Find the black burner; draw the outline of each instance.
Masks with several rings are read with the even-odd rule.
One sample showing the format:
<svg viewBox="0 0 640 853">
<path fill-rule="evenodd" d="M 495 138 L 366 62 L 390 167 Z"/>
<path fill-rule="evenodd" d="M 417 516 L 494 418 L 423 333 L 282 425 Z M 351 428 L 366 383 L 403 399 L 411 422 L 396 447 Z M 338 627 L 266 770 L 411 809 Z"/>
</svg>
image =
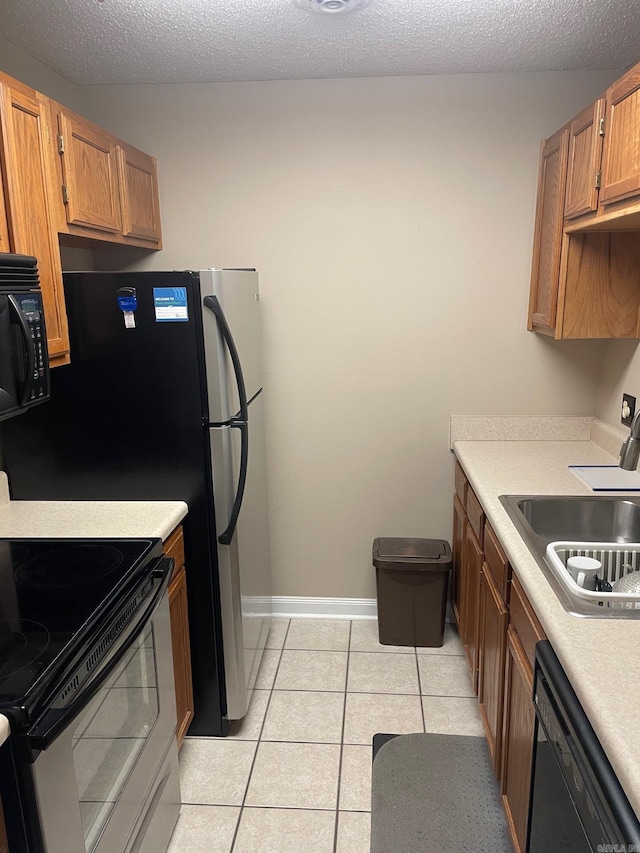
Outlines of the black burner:
<svg viewBox="0 0 640 853">
<path fill-rule="evenodd" d="M 34 720 L 48 694 L 79 651 L 88 649 L 96 641 L 92 631 L 98 630 L 109 610 L 124 598 L 161 552 L 160 541 L 144 539 L 22 539 L 14 540 L 0 538 L 0 711 L 8 716 L 14 725 L 23 726 L 26 719 Z"/>
<path fill-rule="evenodd" d="M 12 630 L 0 622 L 0 659 L 3 663 L 12 661 L 23 650 L 27 643 L 26 636 L 21 632 Z"/>
<path fill-rule="evenodd" d="M 117 569 L 124 559 L 121 551 L 108 545 L 82 544 L 75 544 L 68 547 L 61 548 L 36 556 L 19 566 L 15 574 L 16 580 L 24 586 L 40 589 L 62 589 L 89 584 L 101 579 Z"/>
<path fill-rule="evenodd" d="M 49 644 L 49 631 L 40 623 L 28 620 L 0 620 L 0 682 L 14 675 L 40 657 Z"/>
</svg>

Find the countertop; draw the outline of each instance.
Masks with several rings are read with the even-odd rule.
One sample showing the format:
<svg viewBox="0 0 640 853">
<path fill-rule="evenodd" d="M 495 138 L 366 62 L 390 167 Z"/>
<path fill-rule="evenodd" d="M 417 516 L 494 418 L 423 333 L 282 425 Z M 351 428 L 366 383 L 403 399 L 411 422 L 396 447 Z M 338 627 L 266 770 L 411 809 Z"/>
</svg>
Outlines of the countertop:
<svg viewBox="0 0 640 853">
<path fill-rule="evenodd" d="M 187 514 L 187 504 L 181 501 L 12 501 L 0 504 L 0 537 L 25 538 L 85 538 L 116 537 L 121 538 L 154 537 L 165 539 Z"/>
<path fill-rule="evenodd" d="M 545 576 L 517 531 L 499 500 L 500 494 L 544 494 L 595 495 L 590 489 L 568 470 L 568 465 L 595 464 L 617 464 L 617 460 L 591 441 L 464 441 L 453 442 L 454 450 L 534 608 L 543 627 L 636 813 L 640 819 L 640 726 L 638 722 L 640 703 L 640 621 L 576 617 L 566 612 L 558 600 Z"/>
<path fill-rule="evenodd" d="M 104 537 L 127 538 L 156 538 L 166 539 L 188 512 L 187 503 L 179 501 L 9 501 L 6 476 L 0 470 L 0 537 L 11 538 L 99 538 Z M 0 713 L 0 745 L 9 735 L 9 722 Z"/>
</svg>

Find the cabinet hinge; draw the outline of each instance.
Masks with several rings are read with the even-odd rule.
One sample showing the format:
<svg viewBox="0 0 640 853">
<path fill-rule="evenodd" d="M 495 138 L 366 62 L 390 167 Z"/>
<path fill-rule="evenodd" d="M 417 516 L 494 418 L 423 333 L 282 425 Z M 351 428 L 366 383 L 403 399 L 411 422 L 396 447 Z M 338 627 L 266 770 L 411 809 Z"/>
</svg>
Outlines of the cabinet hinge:
<svg viewBox="0 0 640 853">
<path fill-rule="evenodd" d="M 58 148 L 59 154 L 63 154 L 65 150 L 64 143 L 64 138 L 62 134 L 58 134 Z"/>
<path fill-rule="evenodd" d="M 602 171 L 598 170 L 595 175 L 595 187 L 596 189 L 600 189 L 601 185 L 601 172 Z"/>
<path fill-rule="evenodd" d="M 62 185 L 62 192 L 63 200 L 64 204 L 69 204 L 69 195 L 68 188 L 66 185 Z"/>
<path fill-rule="evenodd" d="M 599 121 L 599 128 L 598 132 L 599 136 L 604 137 L 605 133 L 604 126 L 605 128 L 605 120 L 603 116 Z"/>
</svg>

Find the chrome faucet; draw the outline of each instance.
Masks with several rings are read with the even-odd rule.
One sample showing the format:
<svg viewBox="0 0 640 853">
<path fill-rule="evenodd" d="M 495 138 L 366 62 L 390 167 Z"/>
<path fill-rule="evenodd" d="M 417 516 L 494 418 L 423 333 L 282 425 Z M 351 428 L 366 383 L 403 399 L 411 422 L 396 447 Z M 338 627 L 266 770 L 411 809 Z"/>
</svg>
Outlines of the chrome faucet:
<svg viewBox="0 0 640 853">
<path fill-rule="evenodd" d="M 620 455 L 619 467 L 625 470 L 636 470 L 640 456 L 640 410 L 633 419 L 629 436 L 623 444 L 621 448 Z"/>
</svg>

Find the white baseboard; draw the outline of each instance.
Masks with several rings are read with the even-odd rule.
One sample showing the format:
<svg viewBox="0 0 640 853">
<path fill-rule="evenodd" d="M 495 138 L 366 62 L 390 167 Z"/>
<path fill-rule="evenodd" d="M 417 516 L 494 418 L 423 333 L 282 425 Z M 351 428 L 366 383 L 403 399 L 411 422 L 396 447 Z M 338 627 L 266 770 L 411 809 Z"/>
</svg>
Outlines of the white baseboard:
<svg viewBox="0 0 640 853">
<path fill-rule="evenodd" d="M 272 616 L 283 618 L 312 618 L 358 620 L 372 620 L 377 619 L 377 599 L 334 598 L 274 596 L 272 600 Z M 445 622 L 456 623 L 450 603 L 447 603 Z"/>
<path fill-rule="evenodd" d="M 377 619 L 377 599 L 335 598 L 274 596 L 272 600 L 273 606 L 273 615 L 277 617 L 302 618 L 347 619 L 351 620 L 368 619 Z"/>
</svg>

